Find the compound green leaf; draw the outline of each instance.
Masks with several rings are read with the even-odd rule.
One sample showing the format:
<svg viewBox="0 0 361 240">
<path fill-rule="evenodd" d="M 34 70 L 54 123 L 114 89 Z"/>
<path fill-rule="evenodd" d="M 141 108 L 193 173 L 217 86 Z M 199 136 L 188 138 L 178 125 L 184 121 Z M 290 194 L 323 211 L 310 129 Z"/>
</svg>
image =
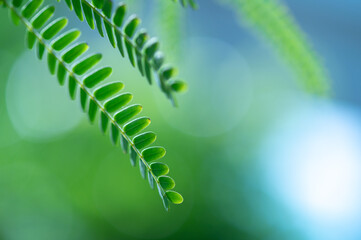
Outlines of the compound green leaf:
<svg viewBox="0 0 361 240">
<path fill-rule="evenodd" d="M 111 124 L 111 129 L 110 134 L 111 142 L 114 144 L 112 145 L 117 145 L 119 137 L 119 129 L 113 124 Z"/>
<path fill-rule="evenodd" d="M 44 8 L 35 15 L 32 21 L 32 24 L 33 28 L 38 29 L 42 27 L 53 15 L 55 10 L 55 7 L 53 6 L 48 6 Z"/>
<path fill-rule="evenodd" d="M 142 178 L 146 179 L 145 178 L 146 176 L 146 167 L 142 160 L 139 159 L 139 167 Z"/>
<path fill-rule="evenodd" d="M 167 191 L 166 194 L 167 198 L 174 204 L 181 204 L 183 202 L 183 198 L 178 192 L 172 191 Z"/>
<path fill-rule="evenodd" d="M 137 104 L 136 105 L 132 105 L 127 107 L 123 109 L 115 115 L 114 120 L 119 124 L 123 124 L 135 116 L 142 111 L 142 106 Z"/>
<path fill-rule="evenodd" d="M 99 83 L 106 79 L 112 72 L 112 68 L 110 67 L 105 67 L 95 71 L 85 78 L 84 83 L 84 84 L 86 87 L 91 88 L 95 86 Z"/>
<path fill-rule="evenodd" d="M 41 34 L 44 39 L 48 40 L 52 38 L 65 27 L 66 27 L 68 20 L 65 18 L 59 18 L 55 20 L 48 24 L 48 25 L 44 30 L 43 29 Z"/>
<path fill-rule="evenodd" d="M 114 37 L 113 29 L 111 25 L 107 22 L 104 22 L 105 30 L 106 30 L 109 41 L 114 48 L 116 47 L 116 45 Z"/>
<path fill-rule="evenodd" d="M 148 132 L 141 134 L 135 137 L 134 136 L 133 142 L 135 145 L 137 149 L 141 149 L 153 143 L 156 139 L 156 134 L 152 132 Z"/>
<path fill-rule="evenodd" d="M 142 155 L 144 159 L 148 162 L 149 162 L 161 159 L 165 155 L 166 151 L 163 147 L 149 147 L 142 151 Z"/>
<path fill-rule="evenodd" d="M 125 138 L 123 135 L 121 138 L 121 146 L 123 150 L 124 153 L 128 153 L 129 149 L 129 143 Z"/>
<path fill-rule="evenodd" d="M 128 22 L 126 24 L 124 31 L 128 37 L 132 38 L 135 32 L 137 27 L 140 23 L 141 22 L 139 18 L 138 19 L 135 15 L 131 15 L 133 16 L 130 16 Z"/>
<path fill-rule="evenodd" d="M 145 53 L 148 59 L 152 59 L 155 54 L 159 48 L 159 43 L 157 39 L 155 38 L 150 39 L 148 42 L 147 42 L 145 47 L 146 49 L 145 48 Z"/>
<path fill-rule="evenodd" d="M 124 56 L 124 52 L 123 43 L 123 39 L 119 32 L 117 31 L 115 31 L 115 35 L 117 43 L 117 45 L 118 49 L 122 56 L 123 58 Z"/>
<path fill-rule="evenodd" d="M 125 41 L 125 44 L 129 60 L 133 67 L 135 67 L 135 61 L 133 51 L 133 47 L 131 43 L 127 41 Z"/>
<path fill-rule="evenodd" d="M 28 19 L 35 13 L 38 8 L 42 5 L 43 1 L 44 0 L 31 0 L 33 1 L 28 1 L 26 5 L 22 8 L 22 13 L 21 11 L 22 16 L 23 16 Z"/>
<path fill-rule="evenodd" d="M 139 157 L 136 151 L 135 151 L 133 147 L 131 147 L 130 150 L 130 161 L 132 166 L 135 167 L 136 165 L 136 163 Z"/>
<path fill-rule="evenodd" d="M 144 129 L 149 125 L 151 121 L 150 119 L 145 117 L 141 117 L 141 118 L 136 119 L 128 123 L 124 126 L 124 130 L 127 135 L 130 136 L 137 134 L 139 132 Z"/>
<path fill-rule="evenodd" d="M 77 85 L 76 79 L 72 76 L 69 76 L 68 81 L 68 86 L 69 94 L 72 100 L 75 100 L 76 95 Z"/>
<path fill-rule="evenodd" d="M 151 173 L 151 172 L 148 171 L 148 181 L 150 185 L 151 188 L 154 189 L 154 179 Z"/>
<path fill-rule="evenodd" d="M 69 31 L 64 33 L 57 38 L 53 41 L 52 48 L 57 51 L 59 51 L 63 49 L 78 38 L 80 35 L 81 34 L 79 30 L 71 30 Z"/>
<path fill-rule="evenodd" d="M 89 119 L 91 123 L 93 123 L 95 119 L 98 108 L 98 107 L 95 101 L 91 99 L 90 98 L 88 113 Z"/>
<path fill-rule="evenodd" d="M 95 27 L 94 23 L 93 12 L 91 8 L 83 1 L 82 0 L 83 13 L 84 11 L 85 18 L 87 22 L 91 29 L 94 29 Z"/>
<path fill-rule="evenodd" d="M 94 0 L 92 1 L 95 7 L 99 9 L 103 9 L 102 8 L 104 4 L 104 1 L 106 0 Z"/>
<path fill-rule="evenodd" d="M 42 59 L 44 52 L 45 49 L 43 44 L 39 42 L 38 41 L 37 48 L 37 55 L 40 60 Z"/>
<path fill-rule="evenodd" d="M 120 91 L 124 86 L 124 84 L 120 82 L 115 82 L 102 86 L 94 92 L 94 97 L 101 101 L 106 99 L 110 97 Z"/>
<path fill-rule="evenodd" d="M 30 49 L 32 49 L 36 41 L 36 37 L 34 33 L 29 31 L 27 31 L 27 35 L 25 36 L 27 36 L 26 41 L 27 39 L 27 47 Z"/>
<path fill-rule="evenodd" d="M 101 17 L 98 15 L 93 11 L 94 13 L 94 18 L 96 23 L 97 29 L 99 33 L 103 38 L 104 36 L 103 29 L 102 25 L 103 26 Z"/>
<path fill-rule="evenodd" d="M 82 87 L 81 89 L 80 87 L 80 99 L 81 107 L 84 112 L 86 112 L 86 108 L 88 99 L 88 95 L 87 94 Z"/>
<path fill-rule="evenodd" d="M 133 97 L 132 94 L 128 93 L 124 93 L 106 102 L 104 106 L 107 111 L 111 113 L 112 113 L 120 109 L 120 108 L 124 106 L 131 101 Z"/>
<path fill-rule="evenodd" d="M 124 3 L 120 3 L 116 10 L 113 18 L 113 22 L 116 26 L 120 27 L 122 24 L 125 16 L 126 10 L 126 5 Z"/>
<path fill-rule="evenodd" d="M 49 53 L 48 54 L 47 58 L 48 66 L 49 70 L 52 75 L 54 75 L 56 70 L 56 66 L 57 60 L 55 56 L 53 54 Z"/>
<path fill-rule="evenodd" d="M 159 163 L 155 162 L 150 165 L 152 171 L 154 175 L 158 177 L 164 175 L 168 174 L 169 172 L 169 168 L 166 164 L 162 163 Z"/>
<path fill-rule="evenodd" d="M 81 43 L 73 47 L 65 53 L 62 57 L 63 60 L 67 63 L 71 63 L 76 59 L 79 57 L 88 50 L 89 47 L 87 43 Z"/>
<path fill-rule="evenodd" d="M 62 65 L 64 64 L 58 63 L 57 77 L 58 81 L 61 86 L 64 85 L 67 72 L 64 66 Z"/>
<path fill-rule="evenodd" d="M 101 131 L 104 133 L 105 133 L 108 127 L 109 119 L 106 114 L 102 111 L 101 110 L 100 117 L 100 123 L 99 121 Z"/>
<path fill-rule="evenodd" d="M 74 73 L 78 75 L 82 75 L 92 68 L 94 66 L 101 60 L 102 56 L 101 54 L 96 54 L 89 56 L 82 60 L 77 64 L 74 66 L 73 71 Z"/>
<path fill-rule="evenodd" d="M 160 176 L 158 179 L 158 180 L 160 184 L 164 190 L 170 190 L 174 188 L 175 186 L 175 182 L 171 177 L 167 176 Z"/>
<path fill-rule="evenodd" d="M 82 11 L 81 2 L 81 0 L 72 0 L 72 4 L 75 12 L 80 21 L 83 21 L 84 19 Z"/>
</svg>

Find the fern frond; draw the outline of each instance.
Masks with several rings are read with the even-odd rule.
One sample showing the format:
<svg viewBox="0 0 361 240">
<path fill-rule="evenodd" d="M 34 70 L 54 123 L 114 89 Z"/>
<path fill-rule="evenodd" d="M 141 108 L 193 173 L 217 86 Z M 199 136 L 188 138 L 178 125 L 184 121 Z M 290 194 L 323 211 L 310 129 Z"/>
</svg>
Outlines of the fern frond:
<svg viewBox="0 0 361 240">
<path fill-rule="evenodd" d="M 288 9 L 278 0 L 218 0 L 221 2 L 228 4 L 239 16 L 248 21 L 257 28 L 267 39 L 271 41 L 277 50 L 290 62 L 298 76 L 301 85 L 309 92 L 321 95 L 328 95 L 330 89 L 329 84 L 329 80 L 322 65 L 301 30 L 292 17 L 288 12 Z"/>
<path fill-rule="evenodd" d="M 142 106 L 137 104 L 129 105 L 133 95 L 129 93 L 120 93 L 125 84 L 119 82 L 103 83 L 111 75 L 112 67 L 105 67 L 95 68 L 101 59 L 101 54 L 85 55 L 89 47 L 85 42 L 76 43 L 81 31 L 74 29 L 61 33 L 67 25 L 67 18 L 60 18 L 50 21 L 54 14 L 54 6 L 41 7 L 43 0 L 30 0 L 22 7 L 21 12 L 17 11 L 19 5 L 15 0 L 11 3 L 6 0 L 0 0 L 12 12 L 12 19 L 17 23 L 22 22 L 27 28 L 27 46 L 31 49 L 36 43 L 37 54 L 40 59 L 47 53 L 48 66 L 51 74 L 56 74 L 60 85 L 65 85 L 66 78 L 70 97 L 74 100 L 78 91 L 82 110 L 87 112 L 90 122 L 94 122 L 99 111 L 100 129 L 105 134 L 110 127 L 110 140 L 116 145 L 120 144 L 125 153 L 129 152 L 131 164 L 135 166 L 138 161 L 142 177 L 147 178 L 151 187 L 157 187 L 165 208 L 168 210 L 168 201 L 179 204 L 184 200 L 179 193 L 172 191 L 175 185 L 174 180 L 168 176 L 169 168 L 165 163 L 154 162 L 164 157 L 166 150 L 159 146 L 152 146 L 156 139 L 156 135 L 152 132 L 142 132 L 150 123 L 150 119 L 146 117 L 137 117 L 142 110 Z"/>
<path fill-rule="evenodd" d="M 184 31 L 182 31 L 184 27 L 184 11 L 179 11 L 178 6 L 171 2 L 172 1 L 157 0 L 156 3 L 157 4 L 155 12 L 156 19 L 155 24 L 160 27 L 160 38 L 164 41 L 163 48 L 167 52 L 167 56 L 172 62 L 176 62 L 186 56 L 181 49 L 181 41 L 184 37 Z"/>
<path fill-rule="evenodd" d="M 115 48 L 118 48 L 120 54 L 124 57 L 126 53 L 130 62 L 133 67 L 137 67 L 141 75 L 146 77 L 150 85 L 156 79 L 160 88 L 172 102 L 175 106 L 176 104 L 173 93 L 186 90 L 186 83 L 176 78 L 176 69 L 172 66 L 164 65 L 164 55 L 159 49 L 159 41 L 155 38 L 150 38 L 147 32 L 143 29 L 138 30 L 141 20 L 134 14 L 126 18 L 126 5 L 121 1 L 113 12 L 113 2 L 110 0 L 93 0 L 92 2 L 85 0 L 67 0 L 66 3 L 71 10 L 72 8 L 81 21 L 86 20 L 90 28 L 94 29 L 97 28 L 100 35 L 104 37 L 103 25 L 110 44 Z"/>
</svg>

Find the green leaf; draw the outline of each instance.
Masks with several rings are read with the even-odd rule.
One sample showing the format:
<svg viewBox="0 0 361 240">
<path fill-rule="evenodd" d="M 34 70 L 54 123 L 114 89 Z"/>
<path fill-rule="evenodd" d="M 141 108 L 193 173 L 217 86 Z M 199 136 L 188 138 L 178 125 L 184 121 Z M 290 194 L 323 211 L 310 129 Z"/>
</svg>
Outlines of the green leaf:
<svg viewBox="0 0 361 240">
<path fill-rule="evenodd" d="M 13 6 L 17 8 L 18 7 L 22 4 L 22 0 L 13 0 L 12 2 Z"/>
<path fill-rule="evenodd" d="M 113 18 L 113 22 L 116 26 L 120 27 L 122 25 L 126 11 L 126 5 L 124 3 L 120 3 L 116 10 Z"/>
<path fill-rule="evenodd" d="M 162 200 L 164 208 L 168 211 L 168 199 L 165 194 L 161 188 L 159 184 L 157 184 L 158 192 Z"/>
<path fill-rule="evenodd" d="M 158 177 L 162 175 L 165 175 L 169 173 L 169 168 L 166 164 L 162 163 L 159 163 L 155 162 L 150 165 L 152 171 L 154 175 Z"/>
<path fill-rule="evenodd" d="M 72 0 L 72 4 L 75 12 L 80 21 L 83 21 L 84 19 L 82 11 L 81 2 L 81 0 Z"/>
<path fill-rule="evenodd" d="M 52 48 L 57 51 L 59 51 L 63 49 L 78 38 L 80 35 L 81 34 L 79 30 L 71 30 L 69 31 L 64 33 L 54 40 L 52 44 Z"/>
<path fill-rule="evenodd" d="M 153 61 L 153 65 L 155 70 L 159 70 L 163 64 L 164 62 L 164 56 L 162 52 L 158 51 L 154 54 Z"/>
<path fill-rule="evenodd" d="M 166 66 L 168 67 L 164 67 L 161 71 L 161 74 L 163 78 L 163 80 L 168 80 L 173 77 L 177 74 L 177 70 L 174 68 L 170 66 Z"/>
<path fill-rule="evenodd" d="M 95 101 L 91 99 L 90 98 L 88 113 L 89 119 L 91 123 L 93 123 L 95 119 L 98 108 L 98 107 Z"/>
<path fill-rule="evenodd" d="M 19 25 L 20 21 L 20 19 L 18 15 L 16 14 L 15 10 L 11 9 L 10 12 L 10 17 L 12 21 L 16 26 Z"/>
<path fill-rule="evenodd" d="M 95 86 L 99 83 L 101 82 L 111 75 L 112 71 L 112 68 L 110 67 L 104 67 L 88 75 L 83 82 L 86 87 L 91 88 Z"/>
<path fill-rule="evenodd" d="M 106 0 L 94 0 L 92 1 L 95 7 L 99 9 L 103 9 L 102 8 L 104 4 L 104 1 Z"/>
<path fill-rule="evenodd" d="M 145 178 L 146 176 L 146 167 L 142 160 L 139 159 L 139 167 L 142 178 L 146 179 Z"/>
<path fill-rule="evenodd" d="M 110 0 L 105 0 L 102 8 L 104 15 L 109 19 L 111 18 L 112 8 L 112 1 Z"/>
<path fill-rule="evenodd" d="M 94 54 L 94 55 L 87 57 L 79 62 L 78 65 L 77 63 L 73 69 L 73 72 L 78 75 L 82 75 L 92 68 L 94 66 L 101 60 L 102 56 L 101 54 Z"/>
<path fill-rule="evenodd" d="M 178 80 L 171 80 L 173 81 L 169 82 L 171 89 L 176 92 L 183 92 L 187 91 L 188 88 L 186 83 L 182 81 Z"/>
<path fill-rule="evenodd" d="M 114 116 L 115 121 L 119 124 L 123 124 L 135 116 L 142 111 L 142 106 L 140 105 L 132 105 L 123 109 Z"/>
<path fill-rule="evenodd" d="M 123 135 L 121 138 L 121 146 L 123 150 L 124 153 L 128 153 L 129 147 L 129 143 L 125 138 Z"/>
<path fill-rule="evenodd" d="M 72 100 L 75 100 L 76 95 L 77 85 L 76 79 L 72 76 L 69 76 L 68 81 L 68 86 L 69 94 Z"/>
<path fill-rule="evenodd" d="M 45 49 L 43 44 L 39 42 L 38 41 L 37 48 L 37 55 L 40 60 L 42 59 L 44 52 Z"/>
<path fill-rule="evenodd" d="M 54 14 L 55 8 L 54 6 L 49 6 L 45 7 L 40 11 L 33 17 L 32 24 L 33 28 L 38 29 L 42 27 L 53 15 Z"/>
<path fill-rule="evenodd" d="M 113 29 L 111 25 L 108 22 L 104 22 L 105 30 L 106 30 L 109 41 L 114 48 L 116 47 L 116 42 L 115 44 Z"/>
<path fill-rule="evenodd" d="M 124 84 L 120 82 L 114 82 L 106 85 L 102 86 L 95 91 L 94 94 L 95 98 L 96 98 L 101 101 L 106 99 L 120 91 L 120 90 L 124 88 Z"/>
<path fill-rule="evenodd" d="M 124 130 L 127 135 L 130 136 L 137 134 L 139 132 L 144 129 L 149 125 L 151 121 L 150 119 L 145 117 L 141 117 L 141 118 L 136 119 L 130 122 L 124 126 Z"/>
<path fill-rule="evenodd" d="M 33 32 L 27 31 L 27 47 L 30 49 L 32 49 L 36 41 L 36 36 Z"/>
<path fill-rule="evenodd" d="M 141 29 L 135 40 L 135 42 L 137 46 L 137 48 L 141 50 L 145 44 L 149 37 L 145 30 L 143 29 Z"/>
<path fill-rule="evenodd" d="M 146 44 L 145 49 L 146 47 L 145 52 L 145 53 L 148 59 L 152 59 L 154 55 L 159 48 L 159 43 L 157 39 L 155 38 L 151 38 Z"/>
<path fill-rule="evenodd" d="M 44 0 L 31 0 L 33 1 L 28 1 L 26 5 L 22 8 L 22 13 L 21 11 L 22 16 L 23 16 L 28 19 L 31 17 L 42 4 Z"/>
<path fill-rule="evenodd" d="M 96 22 L 97 29 L 99 33 L 103 38 L 104 36 L 102 24 L 102 20 L 100 16 L 93 10 L 95 22 Z"/>
<path fill-rule="evenodd" d="M 73 6 L 72 5 L 71 0 L 65 0 L 66 3 L 70 10 L 73 10 Z"/>
<path fill-rule="evenodd" d="M 65 53 L 62 57 L 62 58 L 67 64 L 71 63 L 76 59 L 79 57 L 88 50 L 89 47 L 87 43 L 81 43 L 73 47 Z"/>
<path fill-rule="evenodd" d="M 151 83 L 152 85 L 152 72 L 151 67 L 148 61 L 145 60 L 144 63 L 145 74 L 147 79 L 150 85 Z"/>
<path fill-rule="evenodd" d="M 104 106 L 107 111 L 111 113 L 112 113 L 120 109 L 120 108 L 124 106 L 131 101 L 133 97 L 132 94 L 128 93 L 124 93 L 106 102 Z"/>
<path fill-rule="evenodd" d="M 110 138 L 112 143 L 114 144 L 112 145 L 117 145 L 119 137 L 119 131 L 118 127 L 113 124 L 111 124 Z"/>
<path fill-rule="evenodd" d="M 154 189 L 154 179 L 151 173 L 151 172 L 148 171 L 148 181 L 150 185 L 151 188 Z"/>
<path fill-rule="evenodd" d="M 88 95 L 87 94 L 82 87 L 81 89 L 80 87 L 80 99 L 81 107 L 84 112 L 86 112 L 86 108 L 88 99 Z"/>
<path fill-rule="evenodd" d="M 149 162 L 161 159 L 165 155 L 166 151 L 163 147 L 149 147 L 142 151 L 142 155 L 144 159 L 148 162 Z"/>
<path fill-rule="evenodd" d="M 142 60 L 143 60 L 142 57 L 142 55 L 140 53 L 136 52 L 136 58 L 139 71 L 140 72 L 142 76 L 144 76 L 144 72 Z"/>
<path fill-rule="evenodd" d="M 64 66 L 60 63 L 58 63 L 58 67 L 57 74 L 58 81 L 61 86 L 64 85 L 65 81 L 66 74 L 67 72 Z"/>
<path fill-rule="evenodd" d="M 166 190 L 170 190 L 174 188 L 175 186 L 175 182 L 171 177 L 167 176 L 160 176 L 158 179 L 159 182 L 162 188 Z"/>
<path fill-rule="evenodd" d="M 128 20 L 124 29 L 125 34 L 129 37 L 132 38 L 135 32 L 137 27 L 140 23 L 141 22 L 139 18 L 138 19 L 135 15 L 131 15 Z"/>
<path fill-rule="evenodd" d="M 136 163 L 138 159 L 139 158 L 137 153 L 132 146 L 130 149 L 130 161 L 132 166 L 135 167 L 136 165 Z"/>
<path fill-rule="evenodd" d="M 181 204 L 183 202 L 183 198 L 178 192 L 172 191 L 167 191 L 166 194 L 167 198 L 174 204 Z"/>
<path fill-rule="evenodd" d="M 133 52 L 133 48 L 132 44 L 127 41 L 125 41 L 125 44 L 128 55 L 129 60 L 133 67 L 135 67 L 135 61 Z"/>
<path fill-rule="evenodd" d="M 84 2 L 86 1 L 82 1 L 83 13 L 84 11 L 85 18 L 87 22 L 91 29 L 94 29 L 95 27 L 94 23 L 93 12 L 91 8 L 87 5 L 88 4 Z"/>
<path fill-rule="evenodd" d="M 122 56 L 123 57 L 124 57 L 124 53 L 123 42 L 122 37 L 118 31 L 115 31 L 115 35 L 117 43 L 117 45 L 118 49 Z"/>
<path fill-rule="evenodd" d="M 152 132 L 147 132 L 142 134 L 141 134 L 135 137 L 134 136 L 133 142 L 137 149 L 141 149 L 153 143 L 156 139 L 156 134 Z"/>
<path fill-rule="evenodd" d="M 108 127 L 109 119 L 103 111 L 101 111 L 100 118 L 100 123 L 99 121 L 101 131 L 104 133 L 105 133 Z"/>
<path fill-rule="evenodd" d="M 42 30 L 41 34 L 44 39 L 48 40 L 52 38 L 59 32 L 64 28 L 66 27 L 68 20 L 65 18 L 58 18 L 47 25 L 47 27 Z"/>
<path fill-rule="evenodd" d="M 51 53 L 48 53 L 47 59 L 48 61 L 48 67 L 51 74 L 54 75 L 56 70 L 56 66 L 57 60 L 55 56 Z"/>
</svg>

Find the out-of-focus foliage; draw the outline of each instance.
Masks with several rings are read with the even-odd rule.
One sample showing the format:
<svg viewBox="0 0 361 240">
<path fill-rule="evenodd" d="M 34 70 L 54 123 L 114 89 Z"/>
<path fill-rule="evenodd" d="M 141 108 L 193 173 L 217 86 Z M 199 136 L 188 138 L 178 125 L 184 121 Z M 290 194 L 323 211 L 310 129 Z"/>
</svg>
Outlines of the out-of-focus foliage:
<svg viewBox="0 0 361 240">
<path fill-rule="evenodd" d="M 239 15 L 241 22 L 248 21 L 251 28 L 255 28 L 270 41 L 285 59 L 291 64 L 298 76 L 300 83 L 308 92 L 323 95 L 328 95 L 330 89 L 329 84 L 329 80 L 321 63 L 318 57 L 310 45 L 307 39 L 296 23 L 286 6 L 279 0 L 218 0 L 228 5 Z"/>
</svg>

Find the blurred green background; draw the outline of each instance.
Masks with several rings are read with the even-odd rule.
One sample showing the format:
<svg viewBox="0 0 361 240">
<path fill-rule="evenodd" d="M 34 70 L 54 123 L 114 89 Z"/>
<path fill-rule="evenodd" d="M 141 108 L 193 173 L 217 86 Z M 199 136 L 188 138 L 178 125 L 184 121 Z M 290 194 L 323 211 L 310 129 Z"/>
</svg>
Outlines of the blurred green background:
<svg viewBox="0 0 361 240">
<path fill-rule="evenodd" d="M 151 129 L 158 134 L 158 142 L 167 149 L 166 161 L 177 184 L 177 189 L 185 198 L 184 203 L 165 212 L 157 193 L 140 177 L 139 170 L 130 166 L 128 156 L 110 144 L 108 136 L 103 137 L 97 126 L 91 126 L 77 103 L 69 100 L 67 89 L 59 86 L 56 79 L 47 72 L 46 62 L 37 61 L 35 54 L 24 48 L 24 27 L 15 27 L 9 20 L 7 10 L 1 10 L 0 23 L 0 240 L 87 239 L 307 239 L 315 240 L 361 239 L 361 99 L 359 95 L 361 70 L 361 2 L 357 0 L 338 1 L 323 0 L 285 1 L 310 40 L 322 60 L 331 79 L 332 97 L 328 99 L 318 98 L 303 92 L 290 68 L 275 52 L 271 45 L 244 25 L 239 25 L 237 15 L 224 5 L 212 0 L 199 0 L 200 10 L 181 9 L 176 3 L 176 11 L 183 11 L 183 31 L 179 40 L 181 54 L 170 56 L 189 86 L 189 91 L 178 98 L 180 108 L 173 108 L 156 87 L 149 87 L 144 79 L 96 32 L 89 30 L 85 23 L 79 24 L 73 12 L 69 12 L 64 3 L 51 2 L 59 7 L 56 13 L 68 15 L 72 26 L 80 28 L 83 32 L 82 39 L 88 42 L 93 52 L 99 51 L 104 54 L 104 64 L 114 67 L 112 79 L 123 81 L 126 85 L 125 91 L 134 93 L 134 102 L 144 105 L 143 113 L 152 119 Z M 163 36 L 155 1 L 143 0 L 131 0 L 129 12 L 137 12 L 152 35 Z"/>
</svg>

